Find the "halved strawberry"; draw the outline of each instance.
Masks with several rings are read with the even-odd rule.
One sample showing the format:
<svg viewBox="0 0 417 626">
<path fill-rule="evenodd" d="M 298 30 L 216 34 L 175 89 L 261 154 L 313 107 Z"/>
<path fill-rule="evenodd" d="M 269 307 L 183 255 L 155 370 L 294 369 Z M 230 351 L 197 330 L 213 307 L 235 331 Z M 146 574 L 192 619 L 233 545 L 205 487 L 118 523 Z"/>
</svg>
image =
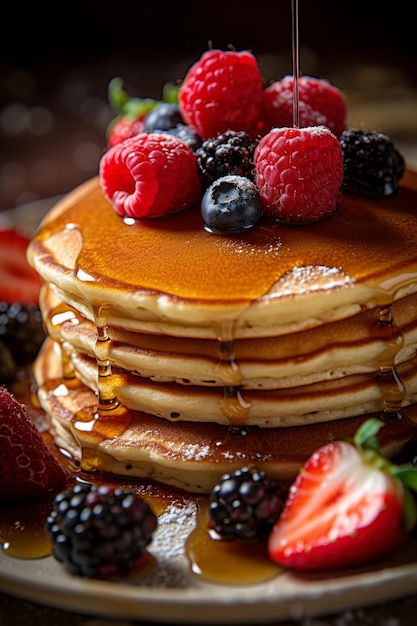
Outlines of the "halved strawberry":
<svg viewBox="0 0 417 626">
<path fill-rule="evenodd" d="M 18 230 L 13 228 L 4 228 L 0 230 L 0 299 L 9 303 L 18 302 L 25 304 L 37 304 L 38 302 L 41 279 L 37 273 L 28 263 L 26 259 L 26 250 L 30 239 L 24 234 Z"/>
<path fill-rule="evenodd" d="M 69 475 L 68 471 L 62 466 L 58 462 L 47 447 L 40 432 L 28 412 L 25 405 L 19 403 L 13 395 L 4 387 L 0 387 L 0 501 L 15 501 L 28 498 L 40 498 L 56 492 L 66 486 Z"/>
<path fill-rule="evenodd" d="M 370 419 L 359 429 L 353 441 L 333 441 L 320 448 L 308 459 L 291 488 L 282 514 L 270 534 L 268 548 L 271 558 L 286 567 L 306 570 L 339 568 L 351 566 L 370 561 L 389 553 L 406 538 L 409 531 L 416 523 L 416 503 L 409 489 L 417 490 L 417 469 L 407 465 L 395 466 L 380 454 L 376 434 L 382 425 L 380 420 Z"/>
</svg>

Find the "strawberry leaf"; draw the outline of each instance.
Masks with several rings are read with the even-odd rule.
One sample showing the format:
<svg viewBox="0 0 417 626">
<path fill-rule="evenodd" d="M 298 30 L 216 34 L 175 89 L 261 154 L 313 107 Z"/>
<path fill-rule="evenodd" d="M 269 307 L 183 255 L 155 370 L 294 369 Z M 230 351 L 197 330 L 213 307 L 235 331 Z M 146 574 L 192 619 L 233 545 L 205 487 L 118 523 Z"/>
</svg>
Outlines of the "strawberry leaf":
<svg viewBox="0 0 417 626">
<path fill-rule="evenodd" d="M 130 99 L 127 93 L 123 88 L 123 80 L 119 77 L 114 77 L 110 82 L 108 88 L 108 99 L 111 105 L 115 111 L 119 112 L 123 112 L 127 101 Z"/>
<path fill-rule="evenodd" d="M 178 104 L 179 100 L 179 87 L 169 82 L 164 85 L 163 90 L 163 101 L 169 103 Z"/>
<path fill-rule="evenodd" d="M 376 436 L 382 427 L 384 422 L 376 418 L 372 418 L 365 421 L 358 429 L 354 437 L 354 441 L 355 445 L 359 448 L 367 447 L 379 451 L 379 444 Z"/>
<path fill-rule="evenodd" d="M 395 476 L 405 485 L 417 493 L 417 468 L 407 464 L 399 466 L 392 465 L 390 473 Z"/>
<path fill-rule="evenodd" d="M 157 100 L 150 98 L 144 98 L 130 97 L 123 87 L 123 80 L 119 77 L 115 77 L 110 82 L 108 88 L 108 99 L 113 109 L 117 112 L 122 114 L 130 119 L 134 120 L 144 116 L 145 115 L 159 104 Z"/>
<path fill-rule="evenodd" d="M 416 500 L 407 487 L 404 487 L 404 505 L 403 512 L 404 522 L 405 526 L 408 531 L 412 530 L 417 524 L 417 504 Z"/>
</svg>

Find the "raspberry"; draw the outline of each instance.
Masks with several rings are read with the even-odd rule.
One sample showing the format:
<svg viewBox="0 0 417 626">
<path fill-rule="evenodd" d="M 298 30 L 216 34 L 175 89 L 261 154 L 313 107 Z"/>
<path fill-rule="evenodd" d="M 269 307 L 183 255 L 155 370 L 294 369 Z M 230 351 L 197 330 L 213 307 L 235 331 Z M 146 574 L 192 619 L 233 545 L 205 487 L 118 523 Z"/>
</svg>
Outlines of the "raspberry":
<svg viewBox="0 0 417 626">
<path fill-rule="evenodd" d="M 240 539 L 246 540 L 267 535 L 281 513 L 284 501 L 284 493 L 279 487 L 276 481 L 269 479 L 265 472 L 252 468 L 242 468 L 231 474 L 225 474 L 211 492 L 208 512 L 209 518 L 209 527 L 217 533 L 221 538 L 231 540 Z"/>
<path fill-rule="evenodd" d="M 307 76 L 301 76 L 298 81 L 299 117 L 299 127 L 322 125 L 327 126 L 338 138 L 345 128 L 346 106 L 344 97 L 341 91 L 326 80 Z M 273 83 L 264 90 L 264 131 L 266 132 L 275 127 L 294 126 L 293 100 L 294 88 L 294 77 L 290 75 Z"/>
<path fill-rule="evenodd" d="M 188 208 L 200 199 L 201 189 L 197 165 L 196 155 L 186 143 L 171 135 L 151 133 L 143 133 L 110 148 L 102 157 L 99 168 L 101 185 L 104 194 L 119 215 L 137 218 L 156 218 Z"/>
<path fill-rule="evenodd" d="M 261 139 L 255 151 L 254 158 L 256 170 L 255 181 L 259 189 L 264 208 L 264 213 L 272 215 L 284 222 L 295 224 L 304 224 L 316 221 L 327 216 L 335 210 L 337 197 L 343 180 L 343 161 L 340 143 L 336 136 L 324 125 L 304 128 L 277 128 L 272 130 Z"/>
<path fill-rule="evenodd" d="M 110 579 L 126 575 L 132 570 L 138 558 L 143 555 L 157 527 L 157 517 L 146 502 L 129 490 L 109 485 L 98 486 L 86 484 L 78 484 L 73 487 L 60 493 L 55 497 L 52 510 L 45 523 L 45 531 L 52 544 L 53 556 L 60 561 L 69 573 L 89 578 Z"/>
<path fill-rule="evenodd" d="M 344 172 L 343 189 L 350 192 L 368 196 L 389 196 L 397 191 L 399 182 L 405 172 L 405 160 L 388 135 L 375 131 L 369 131 L 353 128 L 349 128 L 343 132 L 340 138 L 344 161 Z"/>
<path fill-rule="evenodd" d="M 260 126 L 263 103 L 263 89 L 262 76 L 255 57 L 249 51 L 224 51 L 212 49 L 205 52 L 201 57 L 189 70 L 179 90 L 179 103 L 184 117 L 187 123 L 192 126 L 203 139 L 214 137 L 227 130 L 243 130 L 256 138 Z"/>
</svg>

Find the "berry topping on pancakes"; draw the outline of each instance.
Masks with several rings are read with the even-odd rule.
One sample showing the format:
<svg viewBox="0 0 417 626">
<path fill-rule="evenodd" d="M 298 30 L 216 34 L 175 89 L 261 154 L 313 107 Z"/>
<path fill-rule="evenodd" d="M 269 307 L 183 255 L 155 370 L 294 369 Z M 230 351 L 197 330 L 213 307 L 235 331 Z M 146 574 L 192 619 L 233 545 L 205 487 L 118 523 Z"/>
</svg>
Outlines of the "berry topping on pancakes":
<svg viewBox="0 0 417 626">
<path fill-rule="evenodd" d="M 199 200 L 201 191 L 195 154 L 186 143 L 170 135 L 143 133 L 111 148 L 103 156 L 100 163 L 100 180 L 104 194 L 120 215 L 134 218 L 155 217 L 177 212 L 189 207 Z"/>
<path fill-rule="evenodd" d="M 335 86 L 326 80 L 308 76 L 300 76 L 298 82 L 299 127 L 318 125 L 326 125 L 338 138 L 346 126 L 346 105 L 343 93 Z M 265 89 L 264 96 L 264 128 L 265 132 L 275 127 L 292 126 L 294 118 L 293 108 L 294 78 L 291 74 L 279 80 L 274 82 Z"/>
<path fill-rule="evenodd" d="M 343 161 L 341 147 L 337 138 L 326 126 L 302 128 L 286 128 L 274 129 L 261 139 L 255 151 L 254 159 L 256 170 L 255 181 L 260 191 L 265 213 L 270 214 L 285 222 L 295 224 L 304 224 L 316 221 L 328 216 L 334 212 L 343 177 Z"/>
<path fill-rule="evenodd" d="M 204 194 L 201 203 L 201 212 L 206 230 L 210 232 L 230 233 L 242 232 L 255 226 L 259 221 L 262 215 L 262 202 L 256 185 L 250 180 L 244 176 L 230 175 L 219 178 L 212 183 Z"/>
<path fill-rule="evenodd" d="M 179 87 L 172 86 L 164 91 L 163 102 L 146 99 L 129 99 L 118 82 L 110 91 L 124 114 L 111 130 L 112 143 L 124 142 L 123 137 L 135 134 L 139 144 L 131 143 L 103 157 L 100 169 L 103 191 L 118 213 L 132 217 L 160 217 L 189 208 L 200 201 L 207 231 L 235 233 L 254 227 L 259 219 L 244 218 L 241 226 L 230 225 L 225 213 L 222 222 L 211 223 L 213 216 L 211 209 L 209 218 L 204 190 L 224 176 L 240 176 L 254 182 L 262 201 L 264 213 L 290 225 L 305 225 L 328 217 L 335 211 L 339 193 L 344 190 L 366 195 L 390 195 L 396 191 L 405 170 L 404 160 L 385 134 L 346 128 L 346 102 L 341 90 L 326 80 L 310 76 L 295 77 L 288 75 L 266 86 L 259 64 L 251 52 L 209 49 L 191 66 Z M 191 152 L 186 158 L 172 154 L 168 162 L 155 147 L 154 133 L 173 136 L 187 144 Z M 201 183 L 199 191 L 195 175 L 194 155 Z M 144 170 L 144 162 L 151 163 L 152 177 Z M 184 166 L 172 164 L 184 158 Z M 233 211 L 233 223 L 237 214 Z"/>
<path fill-rule="evenodd" d="M 405 171 L 405 162 L 403 157 L 395 147 L 391 139 L 385 133 L 353 128 L 344 130 L 340 138 L 344 160 L 344 170 L 343 189 L 351 192 L 375 197 L 391 195 L 397 191 L 398 185 Z"/>
<path fill-rule="evenodd" d="M 179 102 L 186 121 L 204 138 L 214 137 L 227 130 L 242 130 L 256 137 L 259 131 L 261 121 L 263 105 L 263 78 L 256 59 L 249 51 L 224 51 L 212 49 L 205 52 L 201 57 L 189 70 L 183 81 L 179 91 Z"/>
</svg>

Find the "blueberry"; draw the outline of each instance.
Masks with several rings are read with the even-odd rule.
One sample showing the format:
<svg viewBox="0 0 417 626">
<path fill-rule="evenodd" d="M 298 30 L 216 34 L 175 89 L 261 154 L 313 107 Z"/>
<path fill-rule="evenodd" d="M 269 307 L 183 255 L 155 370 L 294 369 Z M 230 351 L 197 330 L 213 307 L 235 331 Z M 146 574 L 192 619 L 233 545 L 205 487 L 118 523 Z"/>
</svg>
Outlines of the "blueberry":
<svg viewBox="0 0 417 626">
<path fill-rule="evenodd" d="M 215 180 L 207 189 L 202 198 L 201 205 L 201 212 L 206 230 L 213 232 L 227 233 L 244 231 L 254 227 L 258 222 L 262 214 L 262 203 L 256 185 L 246 177 L 234 175 L 228 175 Z"/>
<path fill-rule="evenodd" d="M 179 124 L 184 124 L 184 121 L 178 105 L 173 103 L 161 103 L 148 113 L 144 121 L 143 132 L 150 132 L 154 130 L 168 130 L 174 128 Z"/>
<path fill-rule="evenodd" d="M 173 128 L 168 129 L 164 130 L 159 129 L 155 129 L 151 132 L 158 133 L 165 133 L 174 136 L 183 141 L 192 149 L 190 150 L 196 151 L 201 145 L 202 141 L 195 131 L 187 125 L 183 124 L 179 124 Z"/>
</svg>

